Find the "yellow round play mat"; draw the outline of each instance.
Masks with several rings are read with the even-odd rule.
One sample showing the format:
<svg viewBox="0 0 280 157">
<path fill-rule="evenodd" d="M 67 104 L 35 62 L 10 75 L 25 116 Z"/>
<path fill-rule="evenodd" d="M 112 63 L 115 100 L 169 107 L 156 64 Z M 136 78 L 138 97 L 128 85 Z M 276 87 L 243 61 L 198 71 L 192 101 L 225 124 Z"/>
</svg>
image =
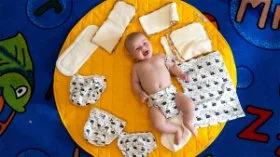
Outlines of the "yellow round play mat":
<svg viewBox="0 0 280 157">
<path fill-rule="evenodd" d="M 63 75 L 56 69 L 54 75 L 54 95 L 59 114 L 64 125 L 74 141 L 83 149 L 95 157 L 121 157 L 122 155 L 117 146 L 117 139 L 107 146 L 101 147 L 97 147 L 87 142 L 83 136 L 83 131 L 84 125 L 89 115 L 89 111 L 94 107 L 102 109 L 126 121 L 126 126 L 124 130 L 129 133 L 144 132 L 152 132 L 156 138 L 157 147 L 153 152 L 149 154 L 149 157 L 189 157 L 196 156 L 208 147 L 217 137 L 223 128 L 225 123 L 202 128 L 199 129 L 198 137 L 192 137 L 185 147 L 176 153 L 172 153 L 160 144 L 160 134 L 152 128 L 148 119 L 148 110 L 147 105 L 140 103 L 138 98 L 133 93 L 131 85 L 131 69 L 133 61 L 128 55 L 124 47 L 124 40 L 127 35 L 132 32 L 137 31 L 143 32 L 138 19 L 141 16 L 155 10 L 168 3 L 172 2 L 176 2 L 180 20 L 178 24 L 164 31 L 148 37 L 152 44 L 154 52 L 164 52 L 163 48 L 160 43 L 160 38 L 170 31 L 174 30 L 194 21 L 199 22 L 204 26 L 212 42 L 213 50 L 219 50 L 221 53 L 234 85 L 236 85 L 236 72 L 235 65 L 231 50 L 228 44 L 212 23 L 205 18 L 202 13 L 192 6 L 182 1 L 178 0 L 126 0 L 126 2 L 134 5 L 136 9 L 136 15 L 128 26 L 116 48 L 111 54 L 100 48 L 91 56 L 78 72 L 80 75 L 92 75 L 96 74 L 105 76 L 107 80 L 107 88 L 97 103 L 84 107 L 80 107 L 72 104 L 69 98 L 70 83 L 71 77 L 67 77 Z M 83 29 L 90 25 L 94 25 L 101 26 L 106 19 L 115 2 L 114 0 L 106 0 L 88 12 L 74 27 L 68 35 L 60 52 L 60 55 L 75 39 Z M 173 81 L 177 88 L 181 88 L 174 78 Z"/>
</svg>

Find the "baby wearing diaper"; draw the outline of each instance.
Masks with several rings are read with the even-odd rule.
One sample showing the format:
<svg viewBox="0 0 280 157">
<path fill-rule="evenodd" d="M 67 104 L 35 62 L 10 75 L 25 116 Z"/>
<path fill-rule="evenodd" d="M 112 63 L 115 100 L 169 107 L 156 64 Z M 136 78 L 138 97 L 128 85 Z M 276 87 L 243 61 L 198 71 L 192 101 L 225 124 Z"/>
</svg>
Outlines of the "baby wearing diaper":
<svg viewBox="0 0 280 157">
<path fill-rule="evenodd" d="M 185 81 L 189 81 L 188 77 L 172 60 L 168 58 L 163 54 L 152 54 L 152 47 L 149 41 L 143 33 L 135 32 L 128 35 L 125 42 L 125 46 L 130 55 L 135 61 L 132 71 L 132 84 L 134 92 L 138 95 L 142 103 L 148 101 L 149 110 L 149 114 L 153 127 L 157 130 L 163 133 L 175 133 L 175 143 L 179 144 L 182 138 L 183 128 L 179 125 L 167 121 L 167 119 L 177 116 L 181 111 L 183 114 L 183 125 L 191 131 L 193 135 L 197 136 L 197 129 L 193 126 L 194 112 L 194 105 L 191 99 L 186 96 L 182 93 L 177 91 L 175 87 L 172 85 L 170 73 L 181 79 Z"/>
</svg>

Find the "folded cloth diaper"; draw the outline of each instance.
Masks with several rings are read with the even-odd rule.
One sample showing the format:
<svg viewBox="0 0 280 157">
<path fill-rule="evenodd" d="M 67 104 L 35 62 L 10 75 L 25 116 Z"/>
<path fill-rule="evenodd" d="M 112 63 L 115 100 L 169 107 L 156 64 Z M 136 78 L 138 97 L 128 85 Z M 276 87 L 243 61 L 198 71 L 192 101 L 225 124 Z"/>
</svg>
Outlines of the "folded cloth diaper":
<svg viewBox="0 0 280 157">
<path fill-rule="evenodd" d="M 145 157 L 156 148 L 156 144 L 155 139 L 152 133 L 137 133 L 129 134 L 124 132 L 119 136 L 118 141 L 118 146 L 122 153 L 125 157 Z"/>
<path fill-rule="evenodd" d="M 123 33 L 135 14 L 135 7 L 122 1 L 117 1 L 114 7 L 110 13 L 107 19 L 98 30 L 95 36 L 93 37 L 92 42 L 98 45 L 106 50 L 107 52 L 112 53 L 113 50 L 119 41 Z"/>
<path fill-rule="evenodd" d="M 168 149 L 173 152 L 176 152 L 185 146 L 190 139 L 191 137 L 191 133 L 188 129 L 184 127 L 183 122 L 182 114 L 179 114 L 179 115 L 170 119 L 167 120 L 171 122 L 182 126 L 184 130 L 183 132 L 183 136 L 181 141 L 178 145 L 174 143 L 175 137 L 175 135 L 173 134 L 169 134 L 163 133 L 161 136 L 161 144 Z"/>
<path fill-rule="evenodd" d="M 234 87 L 227 70 L 224 64 L 223 59 L 220 53 L 217 51 L 204 56 L 190 60 L 183 63 L 178 66 L 185 72 L 188 72 L 190 78 L 190 82 L 186 82 L 178 78 L 179 83 L 182 85 L 184 93 L 185 94 L 192 99 L 195 105 L 195 118 L 194 125 L 197 127 L 202 127 L 211 125 L 223 122 L 245 116 L 239 101 Z"/>
<path fill-rule="evenodd" d="M 120 134 L 123 130 L 126 124 L 127 123 L 111 114 L 99 109 L 95 108 L 90 111 L 90 115 L 84 127 L 84 137 L 88 142 L 97 146 L 104 146 L 110 144 L 116 137 L 120 135 Z"/>
<path fill-rule="evenodd" d="M 175 96 L 177 92 L 175 87 L 172 85 L 171 85 L 166 88 L 153 94 L 149 95 L 148 102 L 148 106 L 150 107 L 154 107 L 162 111 L 163 115 L 168 119 L 169 118 L 171 118 L 179 114 L 179 110 L 177 108 L 175 101 Z"/>
<path fill-rule="evenodd" d="M 177 7 L 175 2 L 171 3 L 170 3 L 151 13 L 140 17 L 139 20 L 142 27 L 146 33 L 147 35 L 154 34 L 168 28 L 169 27 L 173 25 L 179 21 L 179 17 L 177 11 Z"/>
<path fill-rule="evenodd" d="M 74 42 L 66 49 L 58 59 L 56 63 L 56 66 L 59 71 L 63 74 L 67 76 L 71 76 L 77 72 L 80 68 L 95 51 L 98 47 L 98 46 L 92 43 L 91 40 L 98 28 L 98 27 L 94 25 L 89 25 L 91 26 L 86 27 L 78 36 Z"/>
<path fill-rule="evenodd" d="M 194 57 L 196 57 L 202 54 L 212 51 L 212 47 L 211 42 L 205 30 L 201 24 L 196 22 L 190 24 L 179 29 L 173 31 L 168 35 L 167 35 L 163 37 L 162 36 L 161 43 L 165 49 L 166 52 L 170 53 L 170 49 L 171 50 L 173 54 L 179 61 L 183 61 L 188 60 Z"/>
<path fill-rule="evenodd" d="M 79 105 L 79 106 L 83 106 L 96 103 L 99 99 L 102 93 L 105 91 L 106 87 L 106 80 L 104 76 L 94 75 L 88 76 L 74 75 L 70 83 L 70 98 L 73 103 Z"/>
</svg>

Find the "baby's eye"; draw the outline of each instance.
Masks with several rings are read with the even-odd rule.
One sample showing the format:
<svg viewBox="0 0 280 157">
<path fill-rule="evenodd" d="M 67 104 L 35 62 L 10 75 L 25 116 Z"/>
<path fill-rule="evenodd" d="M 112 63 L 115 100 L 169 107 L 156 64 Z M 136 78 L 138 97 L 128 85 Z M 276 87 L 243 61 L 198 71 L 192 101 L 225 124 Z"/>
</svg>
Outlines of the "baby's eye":
<svg viewBox="0 0 280 157">
<path fill-rule="evenodd" d="M 140 51 L 140 50 L 139 46 L 137 49 L 136 47 L 136 51 Z"/>
<path fill-rule="evenodd" d="M 144 45 L 147 45 L 147 42 L 144 42 Z"/>
</svg>

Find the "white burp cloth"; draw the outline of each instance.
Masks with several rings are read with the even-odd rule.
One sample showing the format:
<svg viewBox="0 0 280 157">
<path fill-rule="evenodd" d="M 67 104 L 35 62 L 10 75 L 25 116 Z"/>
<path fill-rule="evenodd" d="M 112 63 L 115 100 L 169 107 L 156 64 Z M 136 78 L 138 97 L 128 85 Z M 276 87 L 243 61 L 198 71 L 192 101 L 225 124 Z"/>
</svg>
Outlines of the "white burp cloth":
<svg viewBox="0 0 280 157">
<path fill-rule="evenodd" d="M 110 144 L 114 139 L 120 135 L 124 128 L 126 124 L 126 122 L 109 113 L 104 111 L 100 109 L 95 108 L 90 111 L 90 115 L 84 127 L 84 138 L 90 143 L 95 145 L 96 146 L 104 146 Z"/>
<path fill-rule="evenodd" d="M 119 136 L 118 141 L 118 146 L 122 153 L 125 157 L 145 157 L 157 147 L 155 140 L 155 138 L 152 133 L 148 132 L 149 133 L 137 133 L 129 134 L 124 132 Z"/>
<path fill-rule="evenodd" d="M 56 66 L 59 71 L 63 74 L 67 76 L 71 76 L 77 72 L 80 68 L 95 51 L 98 47 L 98 46 L 92 43 L 91 40 L 96 31 L 97 31 L 98 27 L 94 25 L 89 25 L 91 26 L 86 27 L 78 36 L 75 40 L 62 54 L 58 59 L 56 63 Z"/>
<path fill-rule="evenodd" d="M 182 126 L 184 130 L 183 132 L 183 136 L 180 143 L 178 145 L 174 143 L 175 137 L 175 135 L 173 134 L 169 134 L 163 133 L 161 136 L 161 144 L 169 150 L 173 152 L 176 152 L 185 146 L 190 139 L 191 137 L 191 133 L 188 129 L 184 127 L 183 122 L 182 114 L 179 114 L 179 115 L 170 119 L 167 120 L 171 122 L 172 123 L 177 124 Z"/>
<path fill-rule="evenodd" d="M 176 30 L 172 31 L 169 36 L 172 43 L 169 44 L 168 41 L 165 36 L 161 38 L 161 43 L 163 46 L 167 54 L 170 54 L 170 51 L 177 51 L 172 53 L 174 54 L 175 53 L 179 53 L 175 55 L 178 59 L 178 55 L 180 61 L 187 60 L 196 57 L 205 53 L 210 52 L 212 51 L 212 47 L 211 42 L 205 30 L 201 24 L 196 22 L 195 22 Z M 173 44 L 176 50 L 172 50 L 172 48 L 170 48 L 170 44 Z"/>
<path fill-rule="evenodd" d="M 74 75 L 71 80 L 70 85 L 70 100 L 75 104 L 80 105 L 78 106 L 83 106 L 96 103 L 99 99 L 102 93 L 105 91 L 106 87 L 106 80 L 104 76 L 94 75 L 88 76 Z"/>
<path fill-rule="evenodd" d="M 154 11 L 151 13 L 140 17 L 139 20 L 142 27 L 148 36 L 149 35 L 154 34 L 161 31 L 166 29 L 173 25 L 170 23 L 173 22 L 177 22 L 179 21 L 179 17 L 177 11 L 177 7 L 175 2 L 173 2 L 171 3 L 166 5 L 155 11 Z"/>
<path fill-rule="evenodd" d="M 217 51 L 201 57 L 184 62 L 178 66 L 184 71 L 188 73 L 190 80 L 189 82 L 186 82 L 178 78 L 177 78 L 183 89 L 185 95 L 186 95 L 192 99 L 195 106 L 195 116 L 194 127 L 203 127 L 235 119 L 241 117 L 245 116 L 234 87 L 229 74 L 225 65 L 222 57 L 218 50 Z"/>
<path fill-rule="evenodd" d="M 106 20 L 98 30 L 96 34 L 92 39 L 92 42 L 98 45 L 107 51 L 107 52 L 112 53 L 113 50 L 118 43 L 123 33 L 135 14 L 135 7 L 122 1 L 117 1 L 114 6 L 114 7 L 108 16 Z"/>
</svg>

